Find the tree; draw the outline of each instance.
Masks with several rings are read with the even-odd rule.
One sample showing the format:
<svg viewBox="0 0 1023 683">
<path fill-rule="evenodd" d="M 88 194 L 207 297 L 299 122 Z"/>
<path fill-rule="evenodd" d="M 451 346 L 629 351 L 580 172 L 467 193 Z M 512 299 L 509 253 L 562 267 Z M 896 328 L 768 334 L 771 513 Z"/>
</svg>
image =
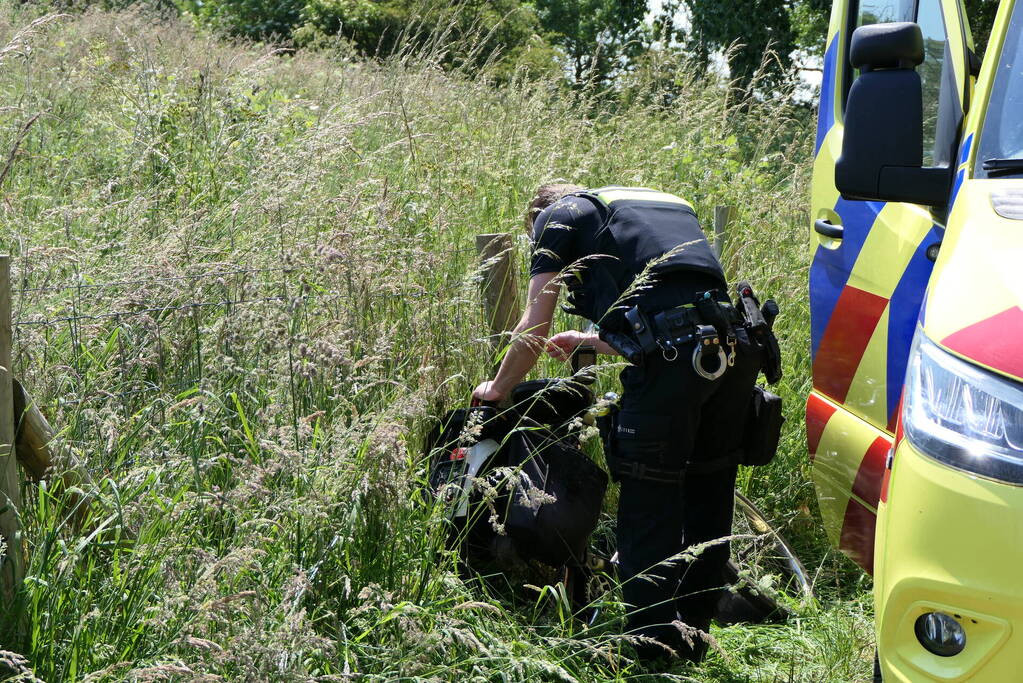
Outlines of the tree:
<svg viewBox="0 0 1023 683">
<path fill-rule="evenodd" d="M 647 8 L 646 0 L 537 0 L 535 4 L 540 21 L 549 41 L 563 50 L 575 83 L 581 83 L 589 77 L 598 82 L 606 82 L 646 48 L 647 34 L 643 21 Z"/>
<path fill-rule="evenodd" d="M 362 55 L 385 56 L 401 51 L 416 50 L 436 51 L 446 66 L 477 70 L 487 65 L 496 66 L 490 73 L 501 79 L 508 78 L 519 67 L 535 75 L 555 69 L 554 51 L 540 35 L 541 29 L 534 7 L 519 0 L 464 0 L 451 4 L 435 0 L 306 0 L 302 15 L 303 23 L 293 34 L 299 46 L 321 43 L 323 37 L 339 36 L 349 41 Z"/>
<path fill-rule="evenodd" d="M 998 0 L 965 0 L 965 7 L 972 34 L 975 42 L 975 50 L 979 56 L 983 56 L 985 51 L 998 7 Z"/>
<path fill-rule="evenodd" d="M 799 50 L 807 55 L 823 57 L 828 30 L 829 19 L 832 0 L 797 0 L 790 9 L 790 21 L 795 37 L 795 41 Z"/>
<path fill-rule="evenodd" d="M 691 22 L 687 43 L 699 63 L 708 66 L 713 53 L 725 49 L 731 77 L 740 91 L 746 91 L 769 50 L 777 56 L 777 61 L 764 72 L 768 80 L 779 79 L 791 64 L 790 54 L 796 46 L 796 35 L 791 22 L 791 3 L 783 0 L 733 0 L 727 3 L 716 0 L 682 0 L 689 14 Z"/>
<path fill-rule="evenodd" d="M 556 70 L 555 51 L 541 36 L 541 27 L 533 6 L 520 0 L 460 0 L 450 3 L 440 0 L 174 0 L 181 10 L 225 33 L 257 40 L 273 40 L 301 47 L 343 44 L 359 55 L 385 57 L 396 53 L 420 50 L 438 55 L 445 66 L 476 70 L 487 65 L 493 67 L 489 72 L 499 79 L 507 78 L 519 68 L 536 75 Z"/>
<path fill-rule="evenodd" d="M 769 51 L 775 57 L 767 62 L 763 77 L 770 84 L 784 78 L 790 71 L 794 50 L 806 56 L 820 56 L 823 52 L 832 0 L 735 0 L 726 3 L 714 0 L 670 0 L 662 5 L 663 11 L 654 24 L 655 33 L 667 36 L 672 42 L 683 45 L 700 67 L 708 69 L 713 53 L 726 52 L 730 74 L 740 91 L 747 91 L 752 78 L 761 67 Z M 684 13 L 689 22 L 679 22 L 678 17 Z"/>
<path fill-rule="evenodd" d="M 797 0 L 791 9 L 791 23 L 796 35 L 796 41 L 799 48 L 810 54 L 820 55 L 823 51 L 828 29 L 828 19 L 832 0 Z M 998 0 L 964 0 L 965 9 L 975 42 L 975 47 L 978 54 L 983 56 L 998 7 Z"/>
</svg>

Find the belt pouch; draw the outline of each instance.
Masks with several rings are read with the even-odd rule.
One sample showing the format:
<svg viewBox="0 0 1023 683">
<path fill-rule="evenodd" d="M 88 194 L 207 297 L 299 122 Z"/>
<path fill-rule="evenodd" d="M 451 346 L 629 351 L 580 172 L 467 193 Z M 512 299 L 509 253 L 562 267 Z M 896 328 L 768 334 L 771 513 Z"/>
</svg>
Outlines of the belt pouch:
<svg viewBox="0 0 1023 683">
<path fill-rule="evenodd" d="M 743 444 L 740 464 L 751 466 L 767 465 L 774 458 L 779 444 L 782 426 L 785 420 L 782 414 L 782 401 L 780 397 L 755 384 L 746 414 L 743 435 Z"/>
<path fill-rule="evenodd" d="M 704 293 L 711 295 L 700 297 L 695 303 L 696 309 L 705 324 L 708 324 L 714 327 L 722 341 L 728 336 L 731 330 L 731 324 L 728 318 L 722 310 L 720 303 L 714 297 L 716 290 Z"/>
<path fill-rule="evenodd" d="M 630 334 L 636 339 L 642 349 L 643 353 L 650 353 L 656 349 L 657 345 L 654 332 L 646 315 L 637 307 L 633 307 L 626 312 L 625 317 L 628 324 Z"/>
<path fill-rule="evenodd" d="M 661 312 L 654 316 L 656 331 L 659 336 L 664 338 L 665 344 L 678 346 L 687 342 L 692 338 L 693 325 L 686 309 L 677 308 Z"/>
</svg>

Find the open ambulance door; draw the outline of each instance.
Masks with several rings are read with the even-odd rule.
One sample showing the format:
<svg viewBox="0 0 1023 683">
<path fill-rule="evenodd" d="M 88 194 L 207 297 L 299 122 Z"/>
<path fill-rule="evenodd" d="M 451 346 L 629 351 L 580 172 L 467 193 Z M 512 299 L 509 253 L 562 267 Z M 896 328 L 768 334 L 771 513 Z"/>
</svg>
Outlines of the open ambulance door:
<svg viewBox="0 0 1023 683">
<path fill-rule="evenodd" d="M 872 571 L 875 520 L 883 475 L 898 417 L 909 349 L 938 245 L 942 240 L 945 207 L 934 208 L 895 202 L 855 201 L 842 198 L 835 186 L 835 163 L 842 151 L 844 104 L 852 82 L 857 76 L 847 57 L 852 32 L 861 25 L 901 21 L 917 22 L 924 36 L 925 60 L 916 70 L 923 84 L 924 166 L 956 166 L 969 155 L 960 153 L 960 132 L 972 85 L 968 67 L 971 41 L 959 0 L 835 0 L 831 17 L 820 100 L 812 185 L 810 241 L 813 255 L 809 278 L 813 386 L 806 407 L 808 448 L 821 512 L 830 540 L 868 571 Z"/>
</svg>

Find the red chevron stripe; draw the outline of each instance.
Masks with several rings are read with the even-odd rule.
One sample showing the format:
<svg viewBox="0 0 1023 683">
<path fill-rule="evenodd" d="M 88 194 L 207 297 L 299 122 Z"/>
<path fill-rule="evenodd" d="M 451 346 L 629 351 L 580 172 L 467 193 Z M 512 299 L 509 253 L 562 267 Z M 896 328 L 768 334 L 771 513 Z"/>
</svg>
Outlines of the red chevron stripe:
<svg viewBox="0 0 1023 683">
<path fill-rule="evenodd" d="M 891 475 L 891 469 L 886 467 L 883 474 L 879 499 L 880 503 L 887 503 L 889 486 Z"/>
<path fill-rule="evenodd" d="M 860 465 L 853 485 L 852 492 L 867 504 L 876 507 L 880 496 L 887 455 L 893 443 L 885 437 L 877 437 L 866 452 Z"/>
<path fill-rule="evenodd" d="M 814 387 L 839 402 L 844 402 L 855 373 L 859 366 L 868 343 L 887 304 L 887 299 L 847 285 L 840 296 L 821 341 L 813 366 Z"/>
<path fill-rule="evenodd" d="M 904 397 L 904 392 L 894 413 L 895 425 L 894 431 L 895 437 L 892 448 L 893 459 L 899 445 L 904 436 L 903 424 L 901 416 Z M 889 486 L 891 474 L 891 467 L 886 466 L 883 474 L 880 494 L 879 499 L 881 503 L 887 503 Z"/>
<path fill-rule="evenodd" d="M 949 349 L 986 366 L 1019 378 L 1023 378 L 1023 353 L 1019 341 L 1023 333 L 1023 310 L 1014 306 L 1000 313 L 961 330 L 945 338 L 941 343 Z"/>
<path fill-rule="evenodd" d="M 828 422 L 837 410 L 836 406 L 811 393 L 807 400 L 806 411 L 807 450 L 812 463 L 814 458 L 823 432 Z"/>
<path fill-rule="evenodd" d="M 850 499 L 846 511 L 839 544 L 839 548 L 871 575 L 873 574 L 874 556 L 874 539 L 876 524 L 876 515 L 856 500 Z"/>
</svg>

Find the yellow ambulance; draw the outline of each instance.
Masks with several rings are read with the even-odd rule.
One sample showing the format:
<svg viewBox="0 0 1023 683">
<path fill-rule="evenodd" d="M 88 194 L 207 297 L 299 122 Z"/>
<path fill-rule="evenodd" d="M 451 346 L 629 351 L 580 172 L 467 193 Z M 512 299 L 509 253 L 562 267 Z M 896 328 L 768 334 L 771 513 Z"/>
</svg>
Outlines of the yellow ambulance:
<svg viewBox="0 0 1023 683">
<path fill-rule="evenodd" d="M 808 446 L 822 516 L 832 541 L 874 576 L 877 646 L 883 681 L 1023 681 L 1023 141 L 1023 0 L 1002 0 L 983 60 L 976 55 L 962 0 L 834 0 L 826 48 L 812 191 L 810 296 L 814 384 L 806 408 Z"/>
</svg>

